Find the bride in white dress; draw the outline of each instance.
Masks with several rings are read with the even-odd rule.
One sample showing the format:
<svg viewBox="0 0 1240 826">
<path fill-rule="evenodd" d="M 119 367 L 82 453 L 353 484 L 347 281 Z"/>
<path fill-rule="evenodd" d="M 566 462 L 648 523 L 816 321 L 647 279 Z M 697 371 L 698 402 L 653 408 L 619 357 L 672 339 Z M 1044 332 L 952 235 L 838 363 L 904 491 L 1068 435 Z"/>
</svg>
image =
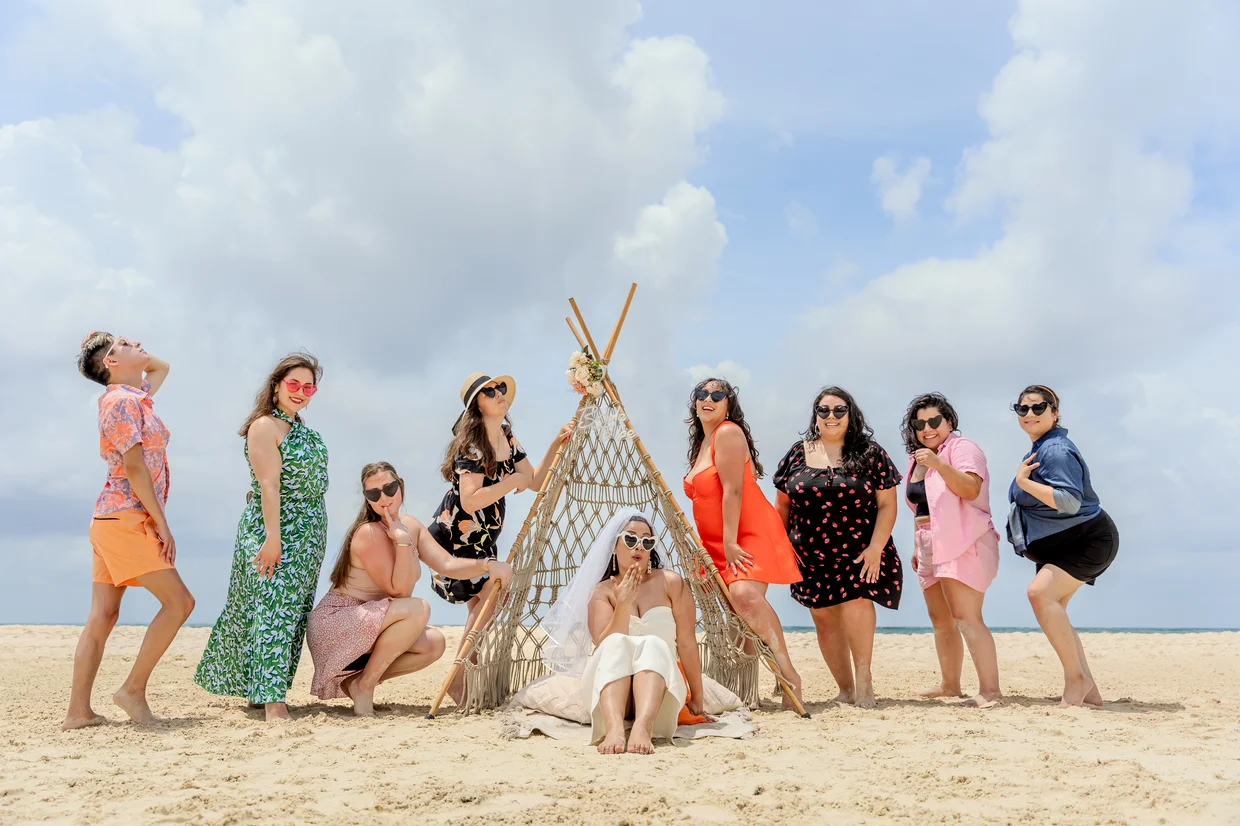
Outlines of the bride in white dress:
<svg viewBox="0 0 1240 826">
<path fill-rule="evenodd" d="M 690 713 L 702 714 L 702 677 L 695 632 L 696 608 L 690 588 L 677 573 L 662 568 L 650 522 L 638 511 L 632 508 L 619 510 L 605 526 L 575 576 L 542 623 L 548 638 L 542 657 L 555 671 L 581 676 L 581 689 L 592 718 L 592 740 L 602 754 L 653 754 L 652 737 L 672 739 L 688 692 Z M 625 717 L 631 708 L 634 722 L 626 744 Z"/>
</svg>

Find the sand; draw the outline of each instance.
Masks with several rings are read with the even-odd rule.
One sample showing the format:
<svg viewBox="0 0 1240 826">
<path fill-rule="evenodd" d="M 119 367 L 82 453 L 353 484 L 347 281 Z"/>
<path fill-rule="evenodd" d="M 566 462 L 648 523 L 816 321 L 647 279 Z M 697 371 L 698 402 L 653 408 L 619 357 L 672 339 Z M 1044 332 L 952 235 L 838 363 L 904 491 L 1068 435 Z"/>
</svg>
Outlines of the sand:
<svg viewBox="0 0 1240 826">
<path fill-rule="evenodd" d="M 208 629 L 185 629 L 152 678 L 151 707 L 167 720 L 147 728 L 125 723 L 107 698 L 124 677 L 144 629 L 118 627 L 106 654 L 95 694 L 96 709 L 114 720 L 104 727 L 59 733 L 67 699 L 76 627 L 0 626 L 0 686 L 8 700 L 1 722 L 0 823 L 402 824 L 535 823 L 902 823 L 1155 824 L 1240 823 L 1240 633 L 1171 635 L 1083 634 L 1107 704 L 1103 709 L 1057 709 L 1047 696 L 1058 692 L 1059 671 L 1053 653 L 1040 634 L 997 634 L 1006 703 L 980 711 L 915 698 L 936 674 L 931 636 L 878 636 L 875 655 L 879 708 L 868 712 L 823 702 L 836 692 L 810 634 L 791 635 L 792 653 L 804 676 L 812 721 L 767 706 L 755 715 L 759 736 L 744 741 L 709 739 L 658 748 L 654 757 L 600 756 L 586 746 L 543 739 L 502 741 L 498 715 L 423 717 L 445 666 L 379 687 L 380 716 L 354 719 L 346 702 L 312 703 L 308 654 L 290 696 L 295 721 L 269 728 L 239 701 L 209 696 L 191 683 Z"/>
</svg>

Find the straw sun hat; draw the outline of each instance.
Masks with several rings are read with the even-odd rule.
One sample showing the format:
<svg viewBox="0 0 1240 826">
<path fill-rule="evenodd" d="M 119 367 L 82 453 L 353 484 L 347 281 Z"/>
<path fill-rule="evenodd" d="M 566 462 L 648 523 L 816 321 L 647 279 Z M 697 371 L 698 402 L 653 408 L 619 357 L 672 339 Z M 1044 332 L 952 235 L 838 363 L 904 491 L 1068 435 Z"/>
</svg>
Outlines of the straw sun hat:
<svg viewBox="0 0 1240 826">
<path fill-rule="evenodd" d="M 509 375 L 503 375 L 493 378 L 481 372 L 475 372 L 467 376 L 461 387 L 460 396 L 463 407 L 468 409 L 479 392 L 487 385 L 493 383 L 504 383 L 508 387 L 505 396 L 511 406 L 515 397 L 516 387 L 515 379 Z"/>
</svg>

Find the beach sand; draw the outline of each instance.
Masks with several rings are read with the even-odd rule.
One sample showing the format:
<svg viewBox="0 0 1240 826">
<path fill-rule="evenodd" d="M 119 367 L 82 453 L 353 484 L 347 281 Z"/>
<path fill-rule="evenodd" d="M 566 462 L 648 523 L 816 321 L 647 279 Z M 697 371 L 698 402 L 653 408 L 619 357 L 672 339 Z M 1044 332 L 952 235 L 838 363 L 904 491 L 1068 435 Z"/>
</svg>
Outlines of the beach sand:
<svg viewBox="0 0 1240 826">
<path fill-rule="evenodd" d="M 1001 707 L 978 711 L 915 698 L 936 676 L 932 636 L 878 636 L 874 664 L 879 707 L 868 712 L 823 702 L 836 692 L 810 633 L 789 636 L 814 718 L 806 721 L 764 702 L 758 735 L 744 741 L 711 739 L 659 746 L 653 757 L 599 755 L 586 746 L 543 738 L 503 741 L 498 715 L 424 717 L 448 660 L 423 673 L 380 685 L 378 717 L 354 719 L 347 702 L 314 703 L 308 693 L 313 666 L 307 653 L 290 697 L 294 722 L 269 728 L 240 701 L 209 696 L 191 683 L 208 629 L 184 629 L 151 680 L 151 706 L 165 721 L 147 728 L 127 724 L 108 698 L 123 678 L 145 629 L 118 627 L 107 650 L 95 693 L 95 709 L 114 721 L 102 727 L 61 734 L 77 627 L 0 626 L 0 687 L 8 701 L 0 725 L 4 769 L 0 774 L 0 823 L 402 824 L 681 823 L 835 824 L 886 823 L 1168 824 L 1240 823 L 1240 633 L 1081 635 L 1108 704 L 1102 709 L 1057 709 L 1047 697 L 1058 692 L 1060 673 L 1054 654 L 1040 633 L 996 634 L 1007 700 Z M 966 686 L 975 685 L 966 660 Z"/>
</svg>

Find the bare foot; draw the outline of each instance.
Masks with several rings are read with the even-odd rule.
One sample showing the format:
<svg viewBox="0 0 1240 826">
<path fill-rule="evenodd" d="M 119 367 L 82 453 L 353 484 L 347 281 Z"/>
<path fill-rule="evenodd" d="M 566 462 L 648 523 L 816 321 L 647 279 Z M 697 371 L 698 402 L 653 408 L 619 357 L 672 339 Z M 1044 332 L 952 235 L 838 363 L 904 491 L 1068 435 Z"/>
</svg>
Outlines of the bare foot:
<svg viewBox="0 0 1240 826">
<path fill-rule="evenodd" d="M 149 708 L 144 694 L 135 694 L 123 688 L 115 693 L 112 698 L 114 703 L 128 714 L 133 722 L 143 725 L 154 723 L 156 719 Z"/>
<path fill-rule="evenodd" d="M 448 690 L 448 695 L 453 701 L 458 708 L 463 706 L 465 701 L 465 692 L 464 669 L 460 668 L 457 672 Z"/>
<path fill-rule="evenodd" d="M 782 698 L 781 707 L 786 710 L 793 709 L 796 707 L 792 704 L 792 699 L 787 690 L 780 686 Z M 793 690 L 793 695 L 800 704 L 803 709 L 804 707 L 802 692 L 799 682 L 790 683 Z"/>
<path fill-rule="evenodd" d="M 600 754 L 619 754 L 624 753 L 626 746 L 625 736 L 623 730 L 618 733 L 608 733 L 602 742 L 598 745 L 597 749 Z"/>
<path fill-rule="evenodd" d="M 941 685 L 937 687 L 923 692 L 919 692 L 918 696 L 926 699 L 937 698 L 960 698 L 966 696 L 959 687 L 952 689 Z"/>
<path fill-rule="evenodd" d="M 61 731 L 67 731 L 102 725 L 108 723 L 108 719 L 88 709 L 86 713 L 81 715 L 77 715 L 70 713 L 65 719 L 61 727 Z"/>
<path fill-rule="evenodd" d="M 866 709 L 871 709 L 876 707 L 876 700 L 873 692 L 872 683 L 866 681 L 857 683 L 856 695 L 854 703 L 856 707 Z"/>
<path fill-rule="evenodd" d="M 346 680 L 341 687 L 354 703 L 354 715 L 362 717 L 374 716 L 373 699 L 374 688 L 366 689 L 360 685 L 360 680 Z"/>
<path fill-rule="evenodd" d="M 855 692 L 851 690 L 841 690 L 832 701 L 833 702 L 844 704 L 853 704 L 855 701 Z"/>
<path fill-rule="evenodd" d="M 1002 694 L 995 694 L 991 695 L 980 693 L 979 694 L 962 702 L 960 705 L 964 707 L 983 708 L 991 708 L 997 706 L 1002 698 Z"/>
<path fill-rule="evenodd" d="M 1104 702 L 1096 685 L 1094 683 L 1086 694 L 1083 700 L 1084 704 L 1085 704 L 1097 707 L 1101 707 Z"/>
<path fill-rule="evenodd" d="M 286 704 L 282 703 L 268 703 L 264 705 L 266 723 L 272 723 L 290 721 L 291 717 Z"/>
<path fill-rule="evenodd" d="M 1067 680 L 1059 705 L 1060 708 L 1067 707 L 1079 706 L 1084 703 L 1084 699 L 1092 690 L 1096 690 L 1093 681 L 1084 677 L 1074 680 Z"/>
<path fill-rule="evenodd" d="M 630 732 L 626 753 L 647 755 L 653 754 L 654 750 L 652 742 L 652 733 L 648 727 L 635 723 Z"/>
</svg>

